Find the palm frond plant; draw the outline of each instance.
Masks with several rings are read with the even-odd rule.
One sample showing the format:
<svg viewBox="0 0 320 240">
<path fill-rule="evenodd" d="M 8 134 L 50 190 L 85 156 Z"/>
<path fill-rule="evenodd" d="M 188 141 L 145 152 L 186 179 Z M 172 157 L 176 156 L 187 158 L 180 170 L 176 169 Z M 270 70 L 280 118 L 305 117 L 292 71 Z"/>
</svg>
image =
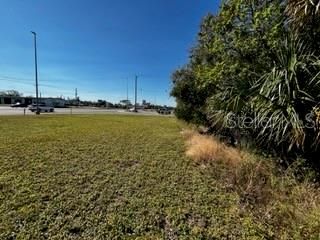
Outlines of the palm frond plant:
<svg viewBox="0 0 320 240">
<path fill-rule="evenodd" d="M 293 30 L 300 38 L 304 40 L 305 44 L 309 45 L 315 52 L 319 57 L 320 53 L 320 46 L 319 42 L 320 34 L 320 0 L 287 0 L 286 10 L 285 11 L 287 16 L 288 24 L 289 29 Z"/>
<path fill-rule="evenodd" d="M 251 134 L 247 133 L 250 132 L 250 127 L 245 127 L 241 126 L 241 120 L 247 117 L 251 119 L 251 114 L 249 102 L 251 93 L 250 85 L 250 81 L 244 81 L 240 78 L 235 77 L 233 78 L 227 78 L 222 82 L 218 86 L 219 90 L 212 96 L 208 99 L 207 103 L 207 107 L 206 111 L 208 119 L 211 125 L 211 129 L 217 134 L 224 138 L 229 138 L 230 144 L 235 144 L 231 142 L 241 142 L 241 140 L 245 139 Z"/>
<path fill-rule="evenodd" d="M 285 146 L 288 152 L 293 148 L 303 150 L 306 142 L 306 138 L 310 139 L 317 135 L 317 128 L 307 129 L 306 124 L 307 116 L 312 113 L 314 108 L 318 105 L 320 93 L 320 63 L 318 58 L 306 48 L 304 44 L 293 36 L 289 36 L 283 43 L 282 48 L 277 51 L 277 58 L 274 63 L 274 68 L 268 73 L 262 76 L 252 87 L 256 93 L 252 100 L 252 108 L 255 113 L 255 120 L 258 126 L 256 130 L 258 134 L 259 139 L 266 144 L 272 144 L 278 146 Z M 320 144 L 317 141 L 316 145 Z"/>
<path fill-rule="evenodd" d="M 320 0 L 288 0 L 286 10 L 286 12 L 290 19 L 288 19 L 298 25 L 296 26 L 302 27 L 305 23 L 309 22 L 318 16 L 319 18 L 320 10 Z"/>
</svg>

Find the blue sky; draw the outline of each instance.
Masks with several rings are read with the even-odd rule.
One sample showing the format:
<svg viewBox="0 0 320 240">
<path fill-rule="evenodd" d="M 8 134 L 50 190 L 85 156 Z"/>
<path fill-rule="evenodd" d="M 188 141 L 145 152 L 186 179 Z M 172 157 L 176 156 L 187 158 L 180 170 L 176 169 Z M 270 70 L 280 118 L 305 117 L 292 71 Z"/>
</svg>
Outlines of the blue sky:
<svg viewBox="0 0 320 240">
<path fill-rule="evenodd" d="M 36 31 L 38 35 L 38 59 L 40 92 L 45 96 L 53 96 L 74 97 L 74 88 L 78 88 L 79 98 L 90 100 L 105 99 L 114 103 L 126 98 L 127 81 L 129 92 L 129 99 L 133 100 L 134 94 L 134 75 L 138 74 L 138 100 L 145 99 L 153 103 L 173 105 L 175 99 L 169 98 L 169 94 L 171 86 L 170 75 L 177 67 L 182 66 L 187 62 L 190 48 L 194 45 L 201 18 L 209 12 L 216 12 L 219 4 L 219 0 L 100 0 L 35 0 L 31 1 L 13 0 L 0 0 L 1 4 L 0 13 L 0 90 L 15 89 L 27 95 L 34 95 L 34 58 L 33 41 L 30 30 Z"/>
</svg>

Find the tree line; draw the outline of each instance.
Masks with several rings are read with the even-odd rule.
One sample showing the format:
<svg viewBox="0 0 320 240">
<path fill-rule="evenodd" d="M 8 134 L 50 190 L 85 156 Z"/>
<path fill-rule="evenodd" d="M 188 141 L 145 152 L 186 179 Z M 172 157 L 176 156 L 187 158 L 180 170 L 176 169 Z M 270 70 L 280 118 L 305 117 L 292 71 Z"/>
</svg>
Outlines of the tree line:
<svg viewBox="0 0 320 240">
<path fill-rule="evenodd" d="M 273 152 L 283 156 L 293 157 L 300 155 L 312 159 L 318 151 L 320 140 L 320 38 L 319 0 L 226 0 L 221 2 L 220 11 L 216 14 L 209 14 L 202 19 L 195 46 L 191 49 L 188 63 L 175 71 L 172 75 L 173 86 L 171 94 L 176 99 L 177 105 L 175 112 L 177 117 L 188 122 L 208 126 L 213 133 L 221 135 L 229 135 L 240 141 L 246 140 L 263 150 Z"/>
</svg>

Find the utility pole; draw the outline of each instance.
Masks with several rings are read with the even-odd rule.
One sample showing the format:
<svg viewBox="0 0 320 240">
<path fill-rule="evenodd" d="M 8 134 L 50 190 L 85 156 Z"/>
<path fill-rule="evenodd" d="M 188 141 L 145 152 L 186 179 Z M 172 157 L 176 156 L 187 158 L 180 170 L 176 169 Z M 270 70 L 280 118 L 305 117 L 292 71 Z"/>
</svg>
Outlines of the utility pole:
<svg viewBox="0 0 320 240">
<path fill-rule="evenodd" d="M 126 80 L 126 101 L 127 99 L 126 106 L 127 111 L 128 109 L 128 100 L 129 102 L 128 97 L 128 77 Z"/>
<path fill-rule="evenodd" d="M 75 98 L 76 104 L 78 107 L 80 103 L 79 99 L 78 92 L 77 88 L 75 88 Z"/>
<path fill-rule="evenodd" d="M 135 101 L 134 110 L 137 111 L 137 81 L 138 77 L 136 74 L 135 79 Z"/>
<path fill-rule="evenodd" d="M 38 78 L 37 61 L 37 45 L 36 32 L 32 31 L 30 32 L 33 34 L 34 38 L 34 43 L 35 59 L 35 73 L 36 89 L 36 114 L 38 115 L 40 114 L 39 107 L 38 89 Z"/>
</svg>

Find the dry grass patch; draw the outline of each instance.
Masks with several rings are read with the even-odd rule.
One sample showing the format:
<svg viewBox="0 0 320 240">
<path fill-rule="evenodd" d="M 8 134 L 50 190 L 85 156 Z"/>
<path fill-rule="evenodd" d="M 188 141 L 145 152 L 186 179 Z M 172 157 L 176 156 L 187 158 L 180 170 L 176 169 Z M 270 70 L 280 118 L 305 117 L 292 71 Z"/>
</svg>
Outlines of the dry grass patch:
<svg viewBox="0 0 320 240">
<path fill-rule="evenodd" d="M 215 166 L 214 169 L 216 177 L 228 185 L 231 191 L 236 191 L 239 195 L 241 204 L 246 206 L 252 204 L 258 204 L 266 202 L 270 195 L 271 190 L 270 187 L 273 171 L 272 166 L 260 161 L 256 161 L 255 156 L 252 155 L 244 151 L 228 146 L 213 136 L 199 134 L 196 130 L 183 130 L 182 134 L 186 140 L 187 146 L 186 155 L 197 162 L 207 165 Z"/>
<path fill-rule="evenodd" d="M 260 224 L 260 234 L 267 236 L 271 239 L 320 239 L 320 196 L 319 187 L 311 182 L 312 176 L 310 171 L 311 176 L 302 176 L 298 179 L 295 173 L 302 167 L 298 163 L 294 164 L 286 169 L 281 168 L 271 159 L 256 155 L 247 151 L 235 149 L 227 146 L 216 138 L 212 136 L 204 135 L 199 134 L 196 130 L 183 130 L 182 134 L 186 140 L 186 155 L 197 162 L 206 166 L 206 171 L 210 173 L 212 178 L 221 183 L 228 192 L 236 193 L 238 197 L 238 201 L 235 208 L 239 210 L 239 215 L 244 218 L 249 216 Z"/>
<path fill-rule="evenodd" d="M 186 154 L 197 162 L 208 163 L 212 161 L 219 162 L 223 162 L 233 166 L 238 165 L 242 160 L 241 154 L 239 150 L 231 147 L 229 147 L 222 143 L 217 139 L 211 136 L 205 135 L 201 135 L 193 130 L 185 130 L 181 133 L 187 141 L 187 147 Z"/>
</svg>

